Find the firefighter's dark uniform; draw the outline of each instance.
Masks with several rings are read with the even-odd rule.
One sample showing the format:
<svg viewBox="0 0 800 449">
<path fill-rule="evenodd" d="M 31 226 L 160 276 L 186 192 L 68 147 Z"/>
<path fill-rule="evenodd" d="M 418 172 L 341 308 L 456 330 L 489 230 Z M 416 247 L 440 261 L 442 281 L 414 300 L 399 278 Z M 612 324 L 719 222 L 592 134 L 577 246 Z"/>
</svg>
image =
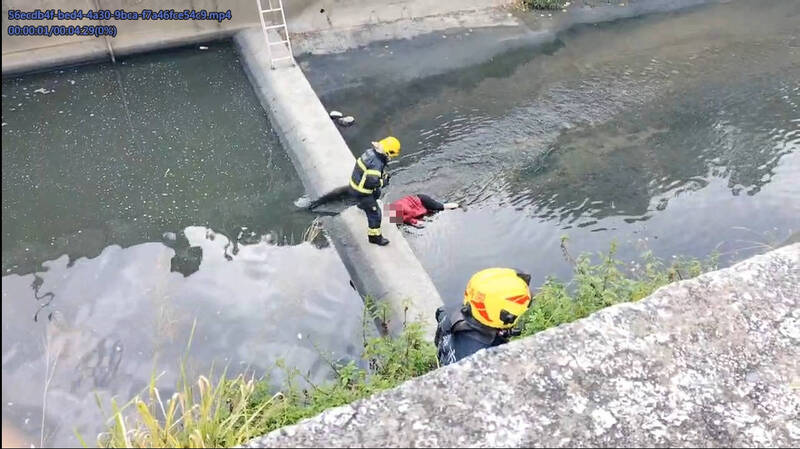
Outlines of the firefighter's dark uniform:
<svg viewBox="0 0 800 449">
<path fill-rule="evenodd" d="M 434 341 L 437 348 L 437 356 L 441 366 L 453 363 L 476 352 L 481 349 L 497 346 L 508 342 L 513 332 L 508 329 L 492 329 L 476 321 L 470 314 L 469 310 L 464 307 L 449 309 L 442 307 L 436 310 L 436 318 L 438 323 Z"/>
<path fill-rule="evenodd" d="M 357 158 L 350 180 L 350 192 L 357 202 L 357 206 L 366 213 L 368 224 L 368 234 L 370 243 L 385 244 L 389 241 L 381 236 L 381 221 L 382 215 L 377 201 L 380 197 L 386 178 L 384 171 L 388 161 L 388 156 L 373 149 L 369 149 Z"/>
</svg>

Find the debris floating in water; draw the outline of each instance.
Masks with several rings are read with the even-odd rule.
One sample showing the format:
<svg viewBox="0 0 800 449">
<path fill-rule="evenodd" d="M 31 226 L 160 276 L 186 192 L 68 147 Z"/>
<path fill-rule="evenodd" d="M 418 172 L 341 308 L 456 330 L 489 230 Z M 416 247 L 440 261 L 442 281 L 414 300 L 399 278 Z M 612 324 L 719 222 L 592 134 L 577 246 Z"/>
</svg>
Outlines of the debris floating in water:
<svg viewBox="0 0 800 449">
<path fill-rule="evenodd" d="M 311 205 L 311 200 L 308 195 L 304 195 L 294 201 L 294 205 L 299 208 L 305 208 Z"/>
<path fill-rule="evenodd" d="M 44 94 L 52 93 L 54 91 L 44 88 L 40 88 L 35 90 L 32 92 Z"/>
<path fill-rule="evenodd" d="M 207 46 L 199 46 L 199 49 L 202 50 L 208 50 L 209 47 Z"/>
<path fill-rule="evenodd" d="M 355 118 L 351 116 L 344 116 L 342 112 L 335 110 L 331 110 L 329 113 L 330 118 L 336 121 L 339 125 L 344 126 L 350 126 L 355 123 Z"/>
<path fill-rule="evenodd" d="M 347 127 L 353 125 L 355 121 L 355 118 L 351 116 L 346 116 L 338 119 L 337 122 L 340 126 Z"/>
</svg>

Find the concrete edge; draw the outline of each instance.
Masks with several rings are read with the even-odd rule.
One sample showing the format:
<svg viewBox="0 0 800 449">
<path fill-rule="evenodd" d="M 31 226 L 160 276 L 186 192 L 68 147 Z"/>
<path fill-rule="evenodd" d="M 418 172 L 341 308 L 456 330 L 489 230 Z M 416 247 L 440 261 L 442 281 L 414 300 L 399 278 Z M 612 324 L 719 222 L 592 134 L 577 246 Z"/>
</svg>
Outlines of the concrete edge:
<svg viewBox="0 0 800 449">
<path fill-rule="evenodd" d="M 247 75 L 283 146 L 289 155 L 306 190 L 312 200 L 338 189 L 347 182 L 355 162 L 355 158 L 300 68 L 287 63 L 281 64 L 274 70 L 270 68 L 265 41 L 259 28 L 238 32 L 234 39 Z M 326 229 L 360 296 L 389 304 L 388 323 L 379 329 L 395 333 L 400 331 L 405 320 L 420 320 L 424 324 L 427 336 L 432 337 L 436 327 L 434 311 L 444 303 L 431 280 L 396 226 L 389 223 L 385 213 L 382 228 L 385 236 L 391 241 L 390 245 L 382 247 L 368 243 L 366 218 L 363 212 L 351 206 L 338 215 L 325 220 Z"/>
<path fill-rule="evenodd" d="M 403 17 L 378 23 L 309 31 L 303 30 L 292 34 L 293 46 L 296 55 L 315 55 L 340 53 L 381 41 L 404 39 L 410 39 L 416 36 L 448 30 L 462 28 L 517 27 L 523 26 L 522 22 L 512 15 L 509 15 L 507 6 L 496 6 L 475 10 L 454 11 L 446 14 L 435 14 L 418 17 Z"/>
<path fill-rule="evenodd" d="M 450 12 L 426 15 L 418 17 L 401 17 L 386 21 L 339 28 L 322 29 L 315 31 L 302 30 L 290 33 L 296 55 L 339 53 L 377 41 L 412 38 L 419 35 L 456 28 L 478 28 L 502 26 L 515 27 L 527 26 L 517 17 L 511 14 L 508 3 L 479 9 L 454 10 Z M 162 38 L 157 34 L 140 36 L 133 42 L 116 47 L 98 39 L 75 41 L 59 45 L 56 51 L 53 46 L 2 54 L 2 77 L 8 77 L 66 66 L 111 60 L 111 51 L 116 57 L 189 45 L 201 42 L 227 38 L 252 26 L 243 25 L 226 29 L 186 33 Z M 592 7 L 579 7 L 576 1 L 565 13 L 555 12 L 552 20 L 543 22 L 542 29 L 532 30 L 540 34 L 554 35 L 576 25 L 598 23 L 662 12 L 674 11 L 710 3 L 718 3 L 726 0 L 641 0 L 635 3 Z"/>
<path fill-rule="evenodd" d="M 235 34 L 234 40 L 246 73 L 282 144 L 290 157 L 309 196 L 314 200 L 344 185 L 348 178 L 341 173 L 349 173 L 355 163 L 355 159 L 341 135 L 329 117 L 327 112 L 300 68 L 282 60 L 275 70 L 271 69 L 265 42 L 259 28 L 251 28 Z"/>
<path fill-rule="evenodd" d="M 372 447 L 376 444 L 397 445 L 399 440 L 414 447 L 473 447 L 477 445 L 529 447 L 530 440 L 539 437 L 542 447 L 609 446 L 641 447 L 643 436 L 652 445 L 665 429 L 664 424 L 642 428 L 641 418 L 633 423 L 641 434 L 630 438 L 620 422 L 606 436 L 620 439 L 591 441 L 586 434 L 600 435 L 592 425 L 597 410 L 573 378 L 579 370 L 589 370 L 604 381 L 605 394 L 621 394 L 611 375 L 621 375 L 602 362 L 621 349 L 620 366 L 626 367 L 632 351 L 654 364 L 654 385 L 669 385 L 672 374 L 684 380 L 699 367 L 673 364 L 671 373 L 661 361 L 672 359 L 653 350 L 652 346 L 668 348 L 677 343 L 693 345 L 693 362 L 706 363 L 705 356 L 716 352 L 702 353 L 715 335 L 724 344 L 716 353 L 725 361 L 735 356 L 738 343 L 727 340 L 742 330 L 763 330 L 778 325 L 762 312 L 782 307 L 785 321 L 778 330 L 786 340 L 797 339 L 798 312 L 790 309 L 800 298 L 800 285 L 792 283 L 800 276 L 800 242 L 740 261 L 733 266 L 663 286 L 641 301 L 612 305 L 587 317 L 477 354 L 351 404 L 336 407 L 244 443 L 241 447 L 317 447 L 321 444 L 345 447 Z M 694 386 L 707 394 L 699 401 L 687 384 L 678 383 L 687 396 L 654 397 L 651 390 L 634 388 L 616 403 L 619 409 L 636 408 L 629 413 L 639 419 L 654 411 L 655 404 L 684 401 L 674 405 L 676 418 L 687 413 L 678 407 L 694 407 L 706 416 L 709 385 L 700 383 Z M 713 304 L 739 317 L 715 329 L 712 325 L 715 310 L 700 310 Z M 550 410 L 533 401 L 529 405 L 506 398 L 524 393 L 540 402 L 559 401 L 562 410 Z M 500 425 L 497 432 L 487 432 L 486 422 L 494 416 L 504 423 L 513 422 L 518 432 L 512 432 Z M 779 279 L 781 288 L 760 297 L 752 293 Z M 622 388 L 641 378 L 641 361 L 630 377 L 621 376 Z M 659 446 L 697 446 L 698 440 L 682 441 L 659 441 Z M 764 354 L 765 375 L 775 367 L 768 362 L 790 354 Z M 684 427 L 685 418 L 678 418 L 673 428 L 688 436 L 694 429 Z M 697 426 L 712 434 L 721 430 L 699 418 Z M 577 353 L 586 345 L 589 353 L 602 349 L 590 362 Z M 732 397 L 758 400 L 768 384 L 754 396 L 737 394 Z M 729 406 L 734 416 L 742 417 L 742 403 Z M 728 447 L 724 440 L 704 439 L 708 444 Z M 504 397 L 518 406 L 509 408 L 497 398 Z M 741 363 L 751 373 L 759 373 L 756 367 Z M 764 301 L 774 301 L 775 307 L 763 307 Z M 698 310 L 685 310 L 688 304 L 697 304 Z M 603 397 L 602 405 L 607 406 L 613 398 Z M 673 321 L 689 320 L 685 327 Z M 631 396 L 639 398 L 640 403 L 630 403 Z M 771 408 L 764 408 L 765 415 L 776 411 Z M 629 343 L 613 344 L 615 338 Z M 597 389 L 590 389 L 591 394 L 601 394 Z M 487 443 L 490 434 L 495 444 Z M 463 386 L 475 391 L 465 393 Z M 470 401 L 460 400 L 468 394 Z M 572 406 L 586 400 L 581 407 Z M 703 291 L 711 292 L 703 299 Z"/>
<path fill-rule="evenodd" d="M 109 49 L 108 45 L 100 39 L 90 40 L 82 40 L 30 50 L 7 53 L 2 54 L 2 77 L 10 77 L 62 67 L 79 65 L 100 62 L 110 62 L 113 57 L 126 56 L 153 51 L 161 50 L 228 38 L 247 27 L 239 27 L 230 29 L 195 32 L 165 37 L 153 36 L 146 36 L 133 42 Z"/>
<path fill-rule="evenodd" d="M 354 286 L 365 301 L 368 297 L 388 306 L 386 318 L 375 321 L 380 331 L 395 335 L 402 332 L 404 323 L 413 322 L 421 324 L 426 337 L 432 341 L 437 325 L 435 318 L 435 311 L 443 302 L 430 277 L 415 255 L 398 227 L 388 221 L 387 214 L 383 213 L 382 229 L 383 235 L 392 242 L 387 247 L 379 247 L 366 242 L 366 219 L 362 211 L 354 207 L 350 207 L 337 216 L 324 218 L 323 224 L 351 278 Z"/>
</svg>

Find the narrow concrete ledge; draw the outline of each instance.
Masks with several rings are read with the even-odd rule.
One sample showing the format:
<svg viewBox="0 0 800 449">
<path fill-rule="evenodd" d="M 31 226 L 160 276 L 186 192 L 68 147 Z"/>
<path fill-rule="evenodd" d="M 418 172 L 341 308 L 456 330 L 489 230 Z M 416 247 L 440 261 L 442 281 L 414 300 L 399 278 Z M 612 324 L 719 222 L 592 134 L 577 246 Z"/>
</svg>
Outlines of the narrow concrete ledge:
<svg viewBox="0 0 800 449">
<path fill-rule="evenodd" d="M 501 6 L 509 2 L 491 1 L 495 6 L 485 4 L 480 8 L 468 9 L 471 5 L 440 2 L 440 4 L 449 6 L 450 11 L 444 12 L 421 11 L 419 15 L 382 14 L 379 21 L 376 17 L 373 23 L 359 24 L 348 26 L 328 27 L 317 23 L 318 29 L 305 27 L 298 20 L 290 24 L 293 48 L 296 54 L 323 54 L 338 53 L 379 41 L 408 39 L 421 35 L 453 29 L 463 29 L 497 27 L 509 27 L 524 30 L 522 22 L 508 12 L 508 7 Z"/>
<path fill-rule="evenodd" d="M 744 261 L 732 267 L 666 286 L 640 302 L 610 307 L 591 316 L 494 349 L 487 350 L 368 399 L 324 412 L 316 417 L 251 441 L 247 447 L 574 447 L 578 446 L 613 447 L 687 446 L 694 447 L 798 447 L 800 439 L 800 244 L 794 244 Z"/>
<path fill-rule="evenodd" d="M 94 62 L 111 61 L 110 55 L 105 41 L 94 37 L 92 41 L 73 41 L 51 46 L 15 52 L 3 53 L 2 58 L 2 76 L 12 76 L 33 71 L 44 70 L 61 66 L 76 65 Z"/>
<path fill-rule="evenodd" d="M 380 0 L 292 0 L 283 3 L 295 50 L 301 52 L 329 52 L 364 44 L 376 39 L 399 38 L 456 26 L 492 26 L 508 20 L 504 7 L 512 0 L 405 0 L 390 3 Z M 173 0 L 169 6 L 177 11 L 190 10 L 224 11 L 231 10 L 231 19 L 222 21 L 168 21 L 134 20 L 83 21 L 84 25 L 112 25 L 118 28 L 116 37 L 40 36 L 17 36 L 3 35 L 2 76 L 10 76 L 62 66 L 112 60 L 112 53 L 115 57 L 229 37 L 241 30 L 260 25 L 257 3 L 252 0 L 206 0 L 200 5 L 191 0 Z M 147 8 L 159 9 L 153 5 L 142 4 L 141 0 L 42 0 L 32 3 L 27 0 L 3 0 L 4 10 L 52 9 L 57 8 L 67 11 L 97 9 L 137 11 Z M 2 16 L 3 29 L 10 25 L 28 25 L 37 23 L 29 21 L 10 20 Z M 72 20 L 47 21 L 47 25 L 74 25 Z M 346 47 L 340 46 L 340 39 L 346 39 Z M 496 9 L 495 14 L 483 10 Z"/>
<path fill-rule="evenodd" d="M 514 0 L 406 0 L 389 2 L 382 0 L 296 0 L 284 3 L 290 22 L 290 27 L 293 33 L 326 32 L 364 27 L 368 27 L 411 19 L 415 20 L 466 13 L 482 13 L 490 9 L 503 9 L 506 13 Z"/>
<path fill-rule="evenodd" d="M 384 236 L 391 241 L 390 246 L 380 247 L 368 243 L 365 234 L 366 219 L 362 211 L 354 207 L 350 207 L 337 216 L 324 218 L 324 225 L 330 236 L 338 253 L 349 273 L 356 288 L 363 296 L 368 295 L 374 299 L 388 304 L 389 308 L 387 328 L 390 333 L 396 334 L 401 331 L 404 320 L 422 322 L 428 338 L 432 339 L 436 329 L 435 310 L 442 305 L 442 301 L 429 276 L 416 257 L 397 226 L 388 222 L 385 213 L 382 226 Z"/>
<path fill-rule="evenodd" d="M 290 65 L 287 61 L 281 61 L 275 70 L 271 70 L 266 46 L 261 29 L 253 28 L 234 35 L 235 39 L 246 72 L 264 109 L 268 112 L 269 117 L 297 170 L 298 174 L 310 197 L 315 199 L 345 184 L 355 163 L 354 157 L 299 67 Z"/>
<path fill-rule="evenodd" d="M 227 38 L 244 28 L 230 28 L 219 30 L 140 34 L 115 41 L 112 50 L 103 38 L 90 38 L 93 40 L 76 40 L 55 45 L 2 53 L 2 75 L 8 77 L 30 72 L 46 70 L 58 67 L 100 62 L 111 62 L 113 52 L 114 58 L 130 55 Z"/>
<path fill-rule="evenodd" d="M 602 22 L 652 13 L 676 10 L 724 0 L 632 0 L 620 3 L 603 0 L 574 1 L 565 13 L 556 11 L 546 19 L 536 20 L 536 13 L 519 13 L 512 0 L 406 0 L 388 3 L 380 0 L 293 0 L 285 3 L 287 20 L 295 53 L 323 54 L 341 52 L 377 41 L 401 39 L 452 29 L 502 27 L 517 31 L 514 42 L 496 42 L 494 54 L 515 46 L 553 40 L 556 33 L 577 24 Z M 255 4 L 252 0 L 209 0 L 206 9 L 219 11 L 232 10 L 232 21 L 202 23 L 193 21 L 109 21 L 119 28 L 117 38 L 80 38 L 75 36 L 43 37 L 26 37 L 23 42 L 18 36 L 3 35 L 2 76 L 11 76 L 63 66 L 111 60 L 111 54 L 115 57 L 227 38 L 242 30 L 260 25 Z M 140 10 L 142 6 L 140 0 L 100 0 L 100 9 Z M 57 6 L 64 10 L 91 9 L 83 0 L 42 1 L 44 8 Z M 9 0 L 3 4 L 8 9 L 31 9 L 25 0 Z M 191 0 L 174 0 L 174 10 L 197 9 Z M 3 16 L 3 26 L 30 23 L 10 20 Z M 71 25 L 71 21 L 55 21 L 54 24 Z M 490 55 L 477 55 L 471 59 L 487 59 Z"/>
<path fill-rule="evenodd" d="M 313 200 L 346 184 L 356 160 L 299 67 L 289 65 L 286 61 L 274 70 L 270 69 L 265 42 L 260 28 L 239 32 L 235 38 L 245 69 L 259 99 L 294 164 L 307 192 Z M 380 247 L 367 243 L 366 218 L 361 210 L 351 207 L 339 215 L 326 219 L 326 228 L 357 289 L 362 296 L 389 302 L 391 312 L 388 317 L 390 331 L 399 329 L 405 319 L 422 318 L 431 337 L 435 328 L 434 310 L 443 302 L 432 282 L 396 226 L 384 220 L 383 226 L 384 234 L 391 242 L 390 246 Z"/>
</svg>

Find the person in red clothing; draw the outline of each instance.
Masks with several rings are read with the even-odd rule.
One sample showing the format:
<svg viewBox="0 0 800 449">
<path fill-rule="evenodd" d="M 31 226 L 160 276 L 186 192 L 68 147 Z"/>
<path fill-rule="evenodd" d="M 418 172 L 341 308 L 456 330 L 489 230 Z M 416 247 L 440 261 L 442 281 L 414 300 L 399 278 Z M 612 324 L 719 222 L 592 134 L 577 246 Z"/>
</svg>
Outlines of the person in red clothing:
<svg viewBox="0 0 800 449">
<path fill-rule="evenodd" d="M 389 210 L 390 222 L 397 224 L 408 224 L 420 228 L 424 227 L 419 222 L 419 218 L 431 213 L 437 212 L 446 209 L 454 209 L 458 207 L 458 203 L 442 203 L 424 194 L 419 194 L 415 195 L 409 195 L 394 202 L 389 205 Z"/>
</svg>

